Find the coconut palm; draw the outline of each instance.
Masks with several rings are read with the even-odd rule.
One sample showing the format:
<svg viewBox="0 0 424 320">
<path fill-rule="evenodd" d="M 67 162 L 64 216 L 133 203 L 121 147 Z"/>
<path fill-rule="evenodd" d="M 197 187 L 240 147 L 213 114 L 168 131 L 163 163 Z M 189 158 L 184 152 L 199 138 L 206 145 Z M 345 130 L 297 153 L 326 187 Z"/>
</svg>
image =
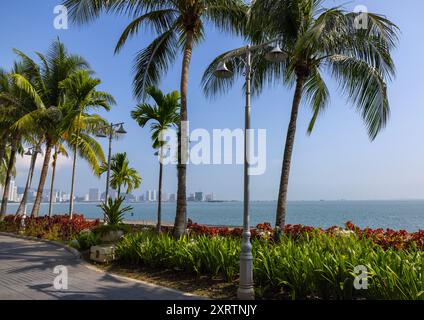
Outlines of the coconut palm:
<svg viewBox="0 0 424 320">
<path fill-rule="evenodd" d="M 157 230 L 159 234 L 161 231 L 161 214 L 162 192 L 163 161 L 164 153 L 164 148 L 166 143 L 161 135 L 167 130 L 172 127 L 176 127 L 179 122 L 180 94 L 176 91 L 165 95 L 158 89 L 154 87 L 150 87 L 146 91 L 149 96 L 154 100 L 155 105 L 153 105 L 146 103 L 139 104 L 131 113 L 132 118 L 143 128 L 151 121 L 150 127 L 152 134 L 153 149 L 158 149 L 159 161 L 159 190 L 157 218 Z"/>
<path fill-rule="evenodd" d="M 88 68 L 88 63 L 80 56 L 68 54 L 63 44 L 57 39 L 52 45 L 47 55 L 37 53 L 40 60 L 40 65 L 22 52 L 18 50 L 14 50 L 20 57 L 27 70 L 30 75 L 26 77 L 19 74 L 13 74 L 16 85 L 30 96 L 37 109 L 34 111 L 25 115 L 17 121 L 14 127 L 20 130 L 37 127 L 42 129 L 44 135 L 45 145 L 45 153 L 39 181 L 37 193 L 31 215 L 38 216 L 44 187 L 46 180 L 52 150 L 59 140 L 71 121 L 72 117 L 64 118 L 61 109 L 63 102 L 63 89 L 60 84 L 64 80 L 79 70 Z M 69 119 L 69 123 L 65 122 Z"/>
<path fill-rule="evenodd" d="M 110 187 L 111 187 L 118 192 L 118 199 L 121 194 L 121 188 L 124 187 L 126 188 L 126 194 L 130 193 L 131 191 L 136 189 L 140 186 L 142 179 L 134 168 L 129 167 L 129 161 L 126 153 L 116 153 L 111 159 L 110 169 L 111 171 Z M 100 173 L 105 173 L 108 169 L 108 164 L 104 163 L 100 169 Z"/>
<path fill-rule="evenodd" d="M 23 76 L 27 74 L 23 65 L 15 62 L 11 72 L 0 71 L 0 120 L 1 128 L 0 132 L 2 140 L 0 144 L 0 160 L 4 163 L 6 150 L 9 153 L 5 167 L 4 182 L 4 191 L 2 197 L 2 202 L 0 212 L 0 220 L 4 218 L 7 209 L 10 186 L 16 161 L 17 152 L 22 151 L 21 145 L 24 139 L 29 139 L 33 131 L 37 129 L 33 126 L 30 135 L 12 125 L 21 117 L 34 110 L 34 105 L 28 95 L 14 83 L 11 73 Z"/>
<path fill-rule="evenodd" d="M 186 168 L 188 144 L 188 135 L 187 126 L 180 124 L 188 122 L 187 103 L 189 72 L 193 49 L 204 37 L 205 23 L 210 23 L 222 31 L 239 33 L 245 24 L 244 20 L 247 7 L 243 0 L 137 0 L 133 1 L 111 0 L 84 1 L 76 0 L 67 0 L 63 2 L 68 9 L 71 16 L 76 22 L 85 23 L 99 16 L 102 11 L 114 13 L 125 13 L 134 19 L 124 31 L 117 44 L 115 52 L 119 52 L 129 37 L 136 35 L 142 26 L 153 30 L 158 36 L 144 49 L 139 52 L 135 59 L 134 93 L 137 98 L 144 98 L 148 87 L 157 85 L 162 77 L 175 60 L 177 54 L 181 49 L 183 56 L 181 79 L 181 98 L 178 157 L 178 187 L 177 206 L 174 230 L 174 235 L 178 237 L 185 233 L 186 217 Z"/>
<path fill-rule="evenodd" d="M 303 97 L 312 109 L 312 118 L 307 130 L 311 133 L 318 117 L 328 104 L 329 92 L 323 77 L 325 71 L 338 82 L 342 91 L 357 107 L 366 125 L 370 139 L 374 140 L 389 118 L 389 103 L 387 93 L 386 81 L 394 76 L 395 68 L 390 54 L 397 41 L 397 27 L 390 21 L 380 15 L 369 13 L 367 29 L 357 29 L 356 14 L 346 12 L 341 8 L 324 9 L 321 0 L 260 0 L 253 2 L 248 30 L 248 35 L 255 45 L 275 38 L 286 56 L 282 64 L 269 64 L 264 61 L 266 50 L 261 49 L 256 52 L 253 64 L 254 71 L 252 82 L 257 95 L 266 84 L 283 81 L 286 85 L 295 87 L 293 100 L 285 145 L 278 199 L 276 218 L 276 226 L 283 229 L 285 222 L 288 183 L 299 107 Z M 213 70 L 220 61 L 227 61 L 237 74 L 242 73 L 242 65 L 236 54 L 243 49 L 237 49 L 219 56 L 206 70 L 203 80 L 205 93 L 210 95 L 227 90 L 233 83 L 233 79 L 218 79 L 213 76 Z"/>
<path fill-rule="evenodd" d="M 82 127 L 80 126 L 84 124 L 83 117 L 87 118 L 87 110 L 101 107 L 109 112 L 111 105 L 116 104 L 115 99 L 108 93 L 95 90 L 101 83 L 100 79 L 92 78 L 89 72 L 84 70 L 80 70 L 61 83 L 61 86 L 64 90 L 66 103 L 71 104 L 76 112 L 76 118 L 72 129 L 74 133 L 76 141 L 74 145 L 74 150 L 71 190 L 69 215 L 72 217 L 73 214 L 75 179 L 77 156 L 77 150 L 81 134 Z M 101 121 L 93 123 L 96 126 L 91 126 L 91 128 L 97 131 L 106 126 L 105 122 Z M 98 168 L 97 161 L 92 162 L 94 172 L 98 175 Z M 104 162 L 104 157 L 102 157 L 100 161 Z"/>
<path fill-rule="evenodd" d="M 59 154 L 61 154 L 67 157 L 67 153 L 65 149 L 62 144 L 58 144 L 54 147 L 54 151 L 52 161 L 52 172 L 50 189 L 49 202 L 49 207 L 48 216 L 51 217 L 52 215 L 53 204 L 54 190 L 54 186 L 56 174 L 57 161 Z"/>
<path fill-rule="evenodd" d="M 25 208 L 27 203 L 29 190 L 31 187 L 34 172 L 35 166 L 37 159 L 39 153 L 41 153 L 41 142 L 37 142 L 31 151 L 31 157 L 30 164 L 28 172 L 27 179 L 25 187 L 20 204 L 15 214 L 16 218 L 23 215 L 25 212 Z"/>
</svg>

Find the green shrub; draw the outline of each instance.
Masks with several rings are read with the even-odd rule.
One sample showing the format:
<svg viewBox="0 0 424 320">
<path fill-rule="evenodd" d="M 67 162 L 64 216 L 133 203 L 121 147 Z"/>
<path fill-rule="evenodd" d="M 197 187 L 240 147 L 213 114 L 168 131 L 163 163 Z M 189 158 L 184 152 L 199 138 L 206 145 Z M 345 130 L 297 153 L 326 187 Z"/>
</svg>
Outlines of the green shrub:
<svg viewBox="0 0 424 320">
<path fill-rule="evenodd" d="M 279 244 L 258 240 L 253 240 L 254 269 L 255 285 L 262 292 L 280 292 L 294 299 L 316 298 L 337 299 L 366 298 L 371 299 L 424 299 L 424 252 L 412 247 L 407 250 L 385 249 L 368 239 L 360 238 L 354 235 L 320 235 L 316 234 L 298 240 L 284 235 Z M 117 256 L 126 263 L 137 264 L 160 268 L 173 268 L 195 273 L 199 275 L 222 276 L 228 281 L 235 280 L 238 276 L 239 268 L 240 240 L 230 237 L 186 236 L 176 240 L 167 234 L 156 235 L 150 232 L 140 232 L 126 235 L 116 248 Z M 368 289 L 356 290 L 353 285 L 355 277 L 354 267 L 364 265 L 368 271 Z"/>
<path fill-rule="evenodd" d="M 82 250 L 87 250 L 96 245 L 100 243 L 100 242 L 97 236 L 94 232 L 90 231 L 84 231 L 82 232 L 76 236 L 75 240 L 77 240 L 78 244 L 78 245 L 77 249 Z"/>
<path fill-rule="evenodd" d="M 102 210 L 104 214 L 105 218 L 106 221 L 108 225 L 117 225 L 122 224 L 126 212 L 131 211 L 133 208 L 129 206 L 122 208 L 121 207 L 122 204 L 125 198 L 121 197 L 117 197 L 114 201 L 112 198 L 109 198 L 107 202 L 100 205 L 99 206 Z"/>
</svg>

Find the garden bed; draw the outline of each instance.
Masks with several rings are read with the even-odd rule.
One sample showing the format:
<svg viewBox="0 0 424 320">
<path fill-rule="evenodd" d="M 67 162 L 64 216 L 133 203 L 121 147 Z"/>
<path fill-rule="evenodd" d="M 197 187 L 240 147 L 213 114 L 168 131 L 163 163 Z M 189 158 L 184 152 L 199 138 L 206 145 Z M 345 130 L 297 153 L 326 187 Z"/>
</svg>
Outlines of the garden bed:
<svg viewBox="0 0 424 320">
<path fill-rule="evenodd" d="M 286 299 L 424 299 L 424 231 L 409 233 L 403 230 L 361 229 L 349 222 L 344 229 L 333 227 L 326 230 L 311 227 L 287 225 L 281 236 L 266 223 L 257 226 L 251 230 L 254 260 L 254 275 L 256 295 L 259 298 Z M 240 228 L 213 227 L 201 225 L 189 221 L 187 235 L 179 239 L 174 239 L 171 234 L 172 229 L 167 229 L 159 236 L 149 228 L 140 226 L 128 228 L 127 233 L 116 245 L 117 262 L 97 267 L 119 274 L 196 294 L 219 299 L 235 299 L 239 273 L 240 237 L 242 232 Z M 96 230 L 102 229 L 99 221 L 86 221 L 83 216 L 76 216 L 71 220 L 66 216 L 28 219 L 24 232 L 25 235 L 53 240 L 72 241 L 82 251 L 97 243 Z M 366 290 L 358 290 L 354 288 L 355 277 L 359 275 L 354 268 L 358 266 L 364 266 L 368 273 L 368 285 Z M 19 233 L 19 223 L 8 217 L 0 226 L 0 231 Z"/>
</svg>

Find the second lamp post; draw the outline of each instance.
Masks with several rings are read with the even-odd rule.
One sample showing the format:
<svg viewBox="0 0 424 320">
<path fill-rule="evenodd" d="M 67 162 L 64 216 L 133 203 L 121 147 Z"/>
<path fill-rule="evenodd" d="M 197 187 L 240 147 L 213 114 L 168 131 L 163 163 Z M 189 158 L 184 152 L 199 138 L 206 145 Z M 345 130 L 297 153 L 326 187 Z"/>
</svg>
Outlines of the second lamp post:
<svg viewBox="0 0 424 320">
<path fill-rule="evenodd" d="M 237 295 L 240 300 L 252 300 L 255 298 L 253 282 L 253 260 L 249 219 L 249 203 L 250 199 L 249 184 L 250 139 L 250 122 L 251 100 L 252 59 L 252 54 L 255 50 L 262 49 L 270 45 L 269 43 L 253 46 L 247 45 L 244 50 L 238 50 L 236 54 L 230 54 L 224 58 L 218 65 L 214 73 L 217 78 L 229 78 L 234 74 L 226 67 L 225 60 L 236 57 L 240 55 L 245 55 L 244 66 L 245 64 L 245 97 L 246 101 L 245 110 L 245 123 L 244 146 L 245 150 L 244 155 L 244 189 L 243 212 L 243 233 L 241 246 L 240 265 L 240 281 Z M 280 62 L 284 60 L 285 55 L 278 45 L 265 55 L 265 59 L 271 62 Z"/>
</svg>

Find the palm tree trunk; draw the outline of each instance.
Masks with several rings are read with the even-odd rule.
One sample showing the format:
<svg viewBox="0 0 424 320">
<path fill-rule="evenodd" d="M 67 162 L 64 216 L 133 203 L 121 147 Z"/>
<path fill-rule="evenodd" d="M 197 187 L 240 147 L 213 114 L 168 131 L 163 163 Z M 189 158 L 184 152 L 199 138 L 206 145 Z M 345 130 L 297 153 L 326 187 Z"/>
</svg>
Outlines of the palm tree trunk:
<svg viewBox="0 0 424 320">
<path fill-rule="evenodd" d="M 21 216 L 24 214 L 26 205 L 27 203 L 29 189 L 30 189 L 34 172 L 35 165 L 38 153 L 34 151 L 34 152 L 31 158 L 31 161 L 29 170 L 26 184 L 22 199 L 15 215 L 15 217 Z"/>
<path fill-rule="evenodd" d="M 9 197 L 10 185 L 12 179 L 12 175 L 16 160 L 16 154 L 17 148 L 18 138 L 14 138 L 12 142 L 10 156 L 8 164 L 7 172 L 3 195 L 0 212 L 0 221 L 3 221 L 6 214 L 8 202 Z"/>
<path fill-rule="evenodd" d="M 54 186 L 55 178 L 57 161 L 58 153 L 57 148 L 56 146 L 55 151 L 53 158 L 52 171 L 51 184 L 49 202 L 49 211 L 48 216 L 51 217 L 52 215 L 52 206 L 53 202 Z"/>
<path fill-rule="evenodd" d="M 162 158 L 160 162 L 159 179 L 159 189 L 158 202 L 157 221 L 157 231 L 159 235 L 161 232 L 161 215 L 162 197 L 162 185 L 163 169 Z"/>
<path fill-rule="evenodd" d="M 0 138 L 0 166 L 2 165 L 2 161 L 5 154 L 6 148 L 6 139 L 3 139 L 7 136 L 3 135 Z"/>
<path fill-rule="evenodd" d="M 76 170 L 77 154 L 77 145 L 75 145 L 74 148 L 73 164 L 72 175 L 71 190 L 70 199 L 70 203 L 69 214 L 71 220 L 73 218 L 74 204 L 74 195 Z"/>
<path fill-rule="evenodd" d="M 189 69 L 192 56 L 193 42 L 193 31 L 188 31 L 187 34 L 182 65 L 181 84 L 181 96 L 180 123 L 178 135 L 178 180 L 177 201 L 176 216 L 174 226 L 174 236 L 179 237 L 185 233 L 187 217 L 186 212 L 187 208 L 186 185 L 186 167 L 188 151 L 188 133 L 187 122 L 188 118 L 187 107 L 188 83 L 189 77 Z"/>
<path fill-rule="evenodd" d="M 52 148 L 52 144 L 50 140 L 46 140 L 46 148 L 44 160 L 40 176 L 40 179 L 37 192 L 36 198 L 34 202 L 34 205 L 32 210 L 31 217 L 38 217 L 44 188 L 48 172 Z"/>
<path fill-rule="evenodd" d="M 286 214 L 287 194 L 290 170 L 293 148 L 295 137 L 296 129 L 296 125 L 299 107 L 300 106 L 305 79 L 304 77 L 298 77 L 295 91 L 291 113 L 291 116 L 288 128 L 285 147 L 282 168 L 278 198 L 277 210 L 276 215 L 276 227 L 280 227 L 280 230 L 284 230 L 285 220 Z"/>
</svg>

